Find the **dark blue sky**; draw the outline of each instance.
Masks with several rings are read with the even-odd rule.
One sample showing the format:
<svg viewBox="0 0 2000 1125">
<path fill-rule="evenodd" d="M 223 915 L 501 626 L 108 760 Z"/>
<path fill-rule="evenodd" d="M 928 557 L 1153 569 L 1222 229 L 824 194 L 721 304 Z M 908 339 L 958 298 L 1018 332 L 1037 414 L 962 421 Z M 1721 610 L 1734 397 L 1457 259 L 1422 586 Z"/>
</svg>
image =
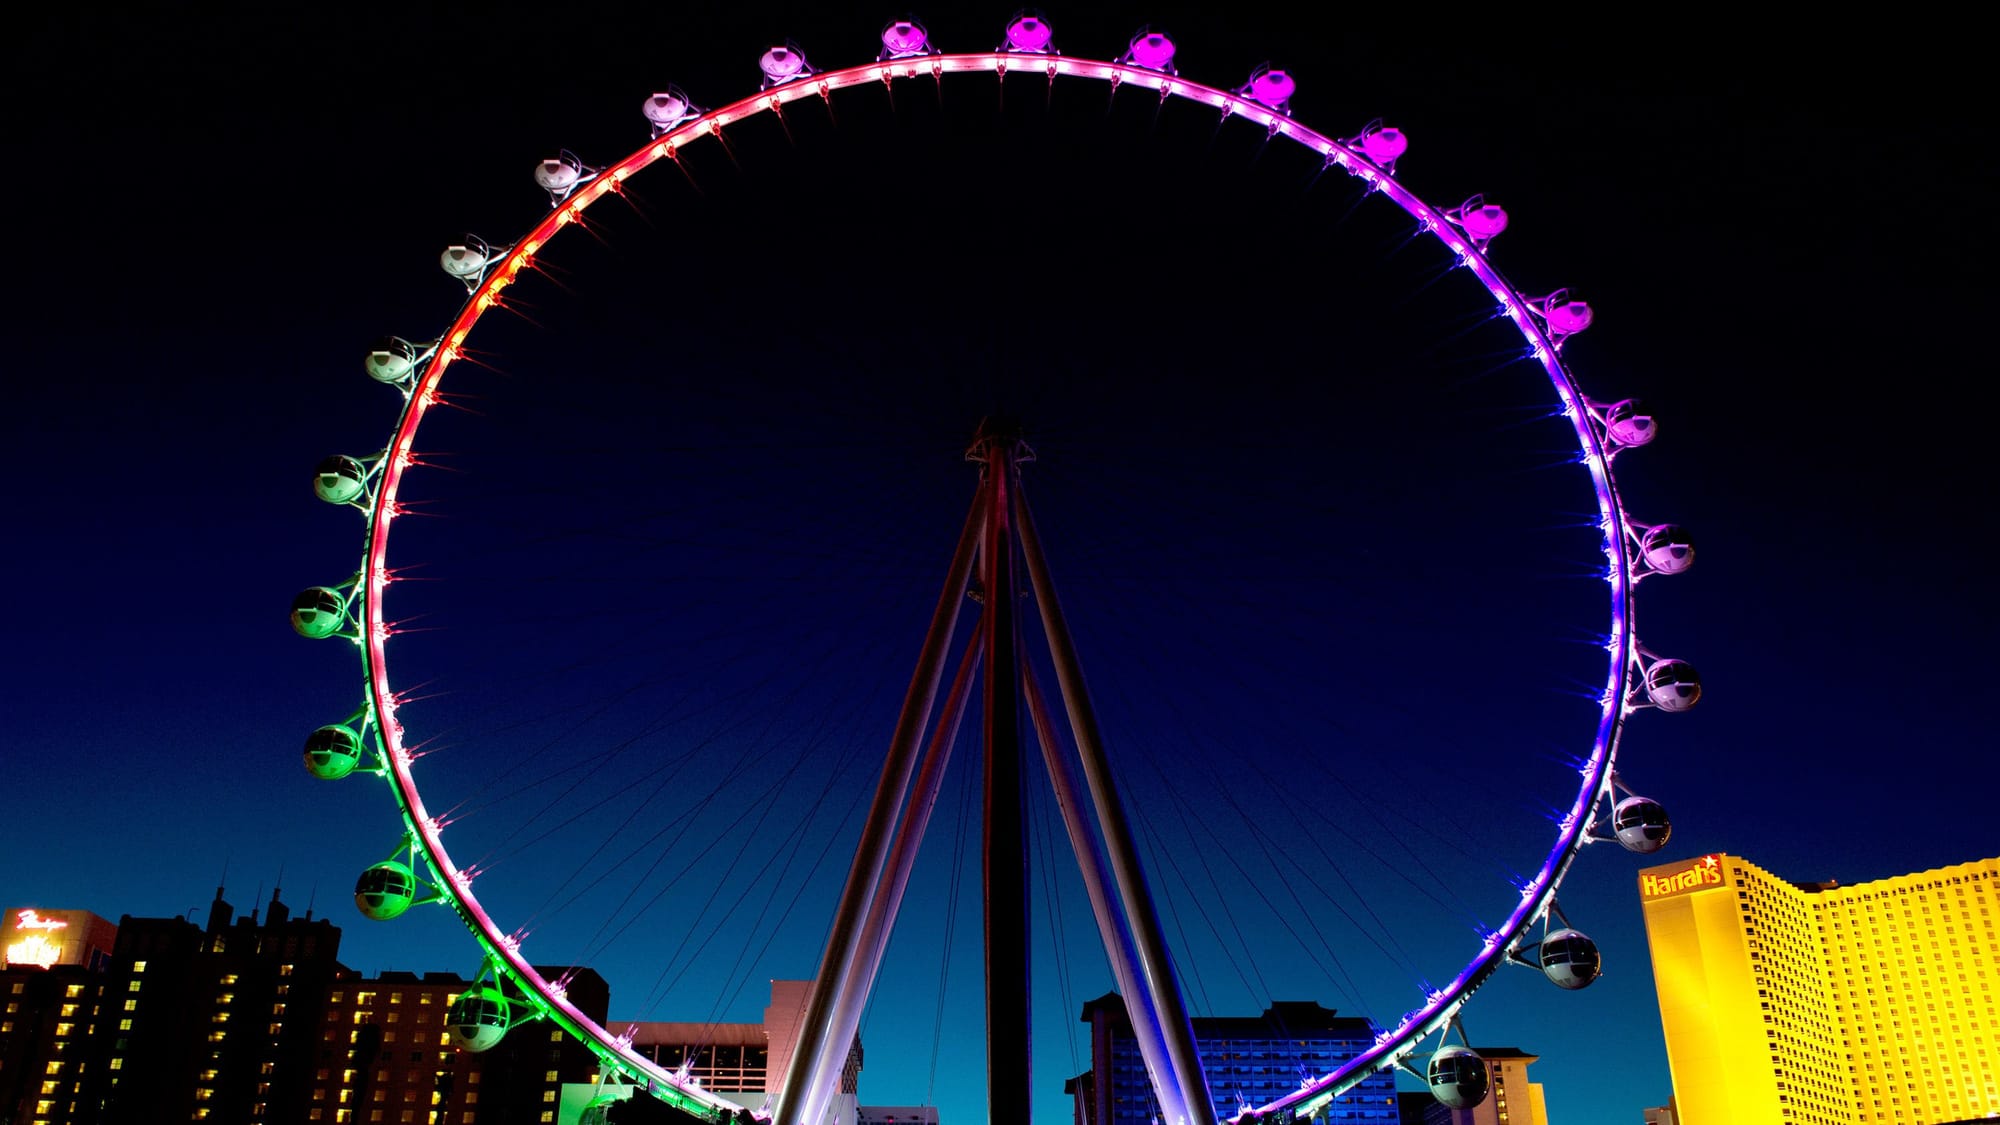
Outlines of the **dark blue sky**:
<svg viewBox="0 0 2000 1125">
<path fill-rule="evenodd" d="M 1594 679 L 1589 537 L 1570 526 L 1589 500 L 1529 371 L 1503 366 L 1477 295 L 1386 207 L 1328 181 L 1244 127 L 1102 91 L 972 79 L 796 113 L 791 141 L 765 121 L 695 162 L 700 195 L 663 167 L 636 182 L 640 206 L 561 246 L 525 320 L 490 323 L 475 340 L 502 373 L 463 372 L 472 413 L 442 415 L 425 438 L 461 471 L 412 479 L 441 517 L 399 529 L 395 557 L 425 564 L 407 605 L 438 629 L 397 643 L 398 681 L 437 688 L 407 716 L 416 737 L 436 736 L 439 803 L 476 804 L 465 847 L 502 854 L 603 796 L 596 823 L 707 797 L 710 817 L 668 853 L 749 898 L 684 975 L 685 908 L 646 914 L 601 956 L 619 1016 L 756 1018 L 764 977 L 805 975 L 867 775 L 973 478 L 957 456 L 980 413 L 999 404 L 1026 416 L 1040 457 L 1029 479 L 1132 800 L 1184 869 L 1157 871 L 1199 976 L 1197 1009 L 1226 1015 L 1291 997 L 1395 1019 L 1403 996 L 1467 945 L 1458 905 L 1490 922 L 1589 714 L 1565 689 Z M 434 254 L 462 229 L 505 240 L 543 206 L 527 169 L 561 145 L 602 164 L 643 140 L 638 100 L 670 80 L 710 105 L 749 91 L 765 41 L 792 35 L 824 66 L 864 60 L 883 12 L 816 10 L 532 21 L 470 10 L 410 17 L 68 18 L 29 29 L 17 78 L 34 178 L 14 180 L 18 264 L 6 437 L 16 463 L 0 901 L 161 916 L 204 902 L 225 861 L 237 904 L 284 869 L 287 900 L 334 916 L 356 968 L 472 968 L 471 944 L 440 916 L 371 927 L 347 903 L 353 874 L 394 842 L 387 795 L 306 778 L 294 750 L 306 729 L 342 716 L 360 688 L 349 654 L 292 637 L 282 611 L 298 587 L 345 577 L 360 549 L 359 521 L 311 500 L 305 474 L 326 451 L 368 452 L 386 436 L 394 398 L 359 372 L 370 338 L 440 330 L 457 299 Z M 1514 215 L 1495 260 L 1528 290 L 1573 286 L 1601 316 L 1571 354 L 1587 390 L 1647 397 L 1663 421 L 1660 442 L 1619 461 L 1634 515 L 1692 529 L 1700 566 L 1642 589 L 1641 637 L 1700 666 L 1711 692 L 1694 714 L 1635 721 L 1624 768 L 1677 815 L 1673 857 L 1728 849 L 1795 878 L 1856 880 L 1991 854 L 1992 827 L 1951 797 L 1993 752 L 1977 711 L 1995 608 L 1970 548 L 1993 489 L 1977 454 L 1977 328 L 1994 293 L 1980 255 L 1953 232 L 1990 195 L 1992 137 L 1949 62 L 1892 42 L 1800 44 L 1671 29 L 1633 42 L 1514 31 L 1439 38 L 1337 16 L 1187 10 L 1050 13 L 1066 52 L 1107 56 L 1149 18 L 1177 36 L 1186 75 L 1227 84 L 1268 58 L 1299 76 L 1298 118 L 1337 133 L 1384 115 L 1414 138 L 1402 178 L 1437 203 L 1484 190 Z M 1557 1116 L 1628 1119 L 1669 1092 L 1628 856 L 1592 849 L 1562 900 L 1607 951 L 1609 977 L 1572 997 L 1524 973 L 1502 978 L 1471 1009 L 1474 1039 L 1533 1049 Z M 870 1100 L 923 1098 L 958 789 L 953 781 L 868 1038 Z M 1061 1013 L 1104 987 L 1073 886 L 1057 881 L 1071 981 L 1044 987 L 1038 1082 L 1047 1091 L 1074 1065 Z M 525 915 L 588 859 L 562 832 L 497 867 L 491 895 Z M 952 1120 L 976 1119 L 980 1060 L 968 1034 L 947 1034 L 935 1096 Z M 547 922 L 550 957 L 619 928 L 618 889 Z M 803 884 L 798 927 L 735 966 L 757 904 Z M 635 748 L 544 812 L 549 785 L 505 795 L 625 739 Z M 947 1018 L 976 1017 L 976 915 L 963 914 Z M 1311 911 L 1326 946 L 1275 923 L 1312 870 L 1331 888 Z M 929 22 L 946 47 L 988 48 L 1006 11 Z M 1329 852 L 1394 938 L 1324 875 Z M 1409 862 L 1356 858 L 1355 836 Z"/>
</svg>

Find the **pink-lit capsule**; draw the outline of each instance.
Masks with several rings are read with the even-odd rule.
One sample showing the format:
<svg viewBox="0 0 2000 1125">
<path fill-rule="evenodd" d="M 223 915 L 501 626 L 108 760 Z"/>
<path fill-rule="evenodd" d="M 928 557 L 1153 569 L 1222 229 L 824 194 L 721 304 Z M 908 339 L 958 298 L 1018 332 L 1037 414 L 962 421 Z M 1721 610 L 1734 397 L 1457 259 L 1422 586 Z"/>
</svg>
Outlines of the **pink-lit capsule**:
<svg viewBox="0 0 2000 1125">
<path fill-rule="evenodd" d="M 884 28 L 881 35 L 883 46 L 883 58 L 903 58 L 925 54 L 928 47 L 928 34 L 920 24 L 910 20 L 893 21 Z"/>
<path fill-rule="evenodd" d="M 1636 398 L 1619 401 L 1604 409 L 1604 427 L 1610 439 L 1622 446 L 1637 446 L 1647 444 L 1657 436 L 1656 420 L 1646 409 L 1642 401 Z"/>
<path fill-rule="evenodd" d="M 1361 145 L 1364 155 L 1372 162 L 1381 167 L 1390 167 L 1407 149 L 1407 137 L 1401 130 L 1393 127 L 1373 128 L 1361 137 Z"/>
<path fill-rule="evenodd" d="M 1647 564 L 1654 572 L 1665 574 L 1681 573 L 1693 565 L 1695 552 L 1691 537 L 1678 525 L 1662 524 L 1646 530 L 1641 539 L 1641 553 Z"/>
<path fill-rule="evenodd" d="M 1143 31 L 1130 41 L 1125 61 L 1137 66 L 1163 72 L 1171 72 L 1176 47 L 1170 38 L 1159 32 Z"/>
<path fill-rule="evenodd" d="M 1006 50 L 1022 53 L 1048 53 L 1052 40 L 1052 29 L 1048 23 L 1039 13 L 1022 11 L 1006 26 Z"/>
<path fill-rule="evenodd" d="M 1485 202 L 1481 196 L 1475 196 L 1462 205 L 1456 214 L 1457 223 L 1475 243 L 1483 245 L 1505 230 L 1508 223 L 1507 213 L 1497 205 Z"/>
<path fill-rule="evenodd" d="M 760 57 L 759 66 L 764 76 L 764 87 L 768 88 L 788 82 L 809 73 L 805 56 L 796 46 L 788 44 L 770 48 Z"/>
<path fill-rule="evenodd" d="M 1558 336 L 1568 336 L 1582 331 L 1590 326 L 1594 315 L 1587 303 L 1580 301 L 1551 301 L 1543 312 L 1550 330 Z"/>
<path fill-rule="evenodd" d="M 1240 92 L 1244 96 L 1274 110 L 1285 113 L 1290 98 L 1296 91 L 1296 82 L 1283 70 L 1267 69 L 1258 70 Z"/>
</svg>

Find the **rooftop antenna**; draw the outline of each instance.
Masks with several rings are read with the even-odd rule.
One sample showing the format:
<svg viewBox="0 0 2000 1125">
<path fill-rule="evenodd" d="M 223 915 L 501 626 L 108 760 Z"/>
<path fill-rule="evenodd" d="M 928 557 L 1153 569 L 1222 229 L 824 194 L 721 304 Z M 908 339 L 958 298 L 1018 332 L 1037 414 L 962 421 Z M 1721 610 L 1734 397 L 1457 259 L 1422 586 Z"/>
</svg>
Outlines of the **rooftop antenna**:
<svg viewBox="0 0 2000 1125">
<path fill-rule="evenodd" d="M 312 921 L 312 915 L 313 905 L 316 899 L 317 882 L 315 881 L 309 894 L 309 898 L 307 908 L 305 912 L 304 921 Z"/>
</svg>

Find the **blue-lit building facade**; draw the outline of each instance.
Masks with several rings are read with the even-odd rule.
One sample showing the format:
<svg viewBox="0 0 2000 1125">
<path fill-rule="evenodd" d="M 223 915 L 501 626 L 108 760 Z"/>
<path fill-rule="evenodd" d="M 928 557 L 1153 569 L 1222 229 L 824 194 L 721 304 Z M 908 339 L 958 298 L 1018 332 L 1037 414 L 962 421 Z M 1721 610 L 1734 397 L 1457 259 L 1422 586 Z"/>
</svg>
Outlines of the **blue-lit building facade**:
<svg viewBox="0 0 2000 1125">
<path fill-rule="evenodd" d="M 1234 1114 L 1241 1105 L 1261 1106 L 1297 1089 L 1304 1078 L 1324 1075 L 1372 1046 L 1378 1028 L 1365 1018 L 1343 1017 L 1313 1001 L 1277 1001 L 1256 1017 L 1196 1017 L 1192 1022 L 1199 1052 L 1219 1114 Z M 1074 1100 L 1076 1125 L 1153 1125 L 1159 1112 L 1121 996 L 1111 992 L 1085 1004 L 1080 1019 L 1091 1027 L 1091 1070 L 1067 1083 Z M 1396 1125 L 1400 1120 L 1394 1074 L 1385 1072 L 1370 1077 L 1333 1103 L 1315 1120 L 1336 1125 Z"/>
</svg>

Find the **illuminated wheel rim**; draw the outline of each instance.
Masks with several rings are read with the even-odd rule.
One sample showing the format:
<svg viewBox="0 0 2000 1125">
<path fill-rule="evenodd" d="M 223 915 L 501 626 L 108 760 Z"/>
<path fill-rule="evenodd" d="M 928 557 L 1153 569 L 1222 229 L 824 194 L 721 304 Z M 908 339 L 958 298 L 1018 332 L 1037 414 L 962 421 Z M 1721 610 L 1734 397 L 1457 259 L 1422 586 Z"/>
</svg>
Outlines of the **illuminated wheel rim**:
<svg viewBox="0 0 2000 1125">
<path fill-rule="evenodd" d="M 1292 81 L 1280 71 L 1261 71 L 1235 93 L 1135 63 L 1121 62 L 1010 52 L 920 55 L 819 73 L 801 69 L 770 88 L 721 108 L 687 116 L 618 162 L 566 188 L 548 215 L 508 248 L 475 247 L 488 258 L 474 271 L 452 262 L 446 269 L 467 281 L 469 295 L 436 347 L 401 381 L 406 402 L 369 494 L 355 502 L 367 515 L 366 551 L 348 602 L 358 619 L 368 716 L 377 755 L 407 828 L 407 843 L 482 948 L 493 970 L 518 987 L 535 1010 L 588 1046 L 605 1067 L 682 1109 L 715 1118 L 736 1108 L 654 1064 L 567 1001 L 563 980 L 548 981 L 522 954 L 519 941 L 492 918 L 472 891 L 475 874 L 454 862 L 416 783 L 390 676 L 387 643 L 395 631 L 384 616 L 384 589 L 394 580 L 387 556 L 404 471 L 413 465 L 416 433 L 475 325 L 552 239 L 633 175 L 736 123 L 804 98 L 828 98 L 841 89 L 944 74 L 1025 72 L 1129 86 L 1208 105 L 1310 150 L 1400 207 L 1479 279 L 1518 331 L 1558 395 L 1596 496 L 1609 586 L 1608 668 L 1592 745 L 1579 770 L 1581 782 L 1539 871 L 1519 885 L 1519 903 L 1449 984 L 1435 990 L 1356 1058 L 1259 1111 L 1309 1111 L 1416 1052 L 1427 1037 L 1441 1033 L 1475 990 L 1518 953 L 1554 903 L 1557 888 L 1597 822 L 1597 810 L 1612 796 L 1613 770 L 1627 715 L 1646 704 L 1644 656 L 1635 639 L 1633 589 L 1640 577 L 1672 571 L 1649 566 L 1637 548 L 1644 528 L 1629 521 L 1620 501 L 1611 461 L 1622 445 L 1600 411 L 1584 395 L 1560 353 L 1564 337 L 1583 325 L 1560 321 L 1559 298 L 1531 299 L 1506 280 L 1486 257 L 1485 240 L 1493 233 L 1420 199 L 1391 175 L 1401 138 L 1388 147 L 1370 143 L 1371 132 L 1345 142 L 1297 124 L 1283 108 Z"/>
</svg>

